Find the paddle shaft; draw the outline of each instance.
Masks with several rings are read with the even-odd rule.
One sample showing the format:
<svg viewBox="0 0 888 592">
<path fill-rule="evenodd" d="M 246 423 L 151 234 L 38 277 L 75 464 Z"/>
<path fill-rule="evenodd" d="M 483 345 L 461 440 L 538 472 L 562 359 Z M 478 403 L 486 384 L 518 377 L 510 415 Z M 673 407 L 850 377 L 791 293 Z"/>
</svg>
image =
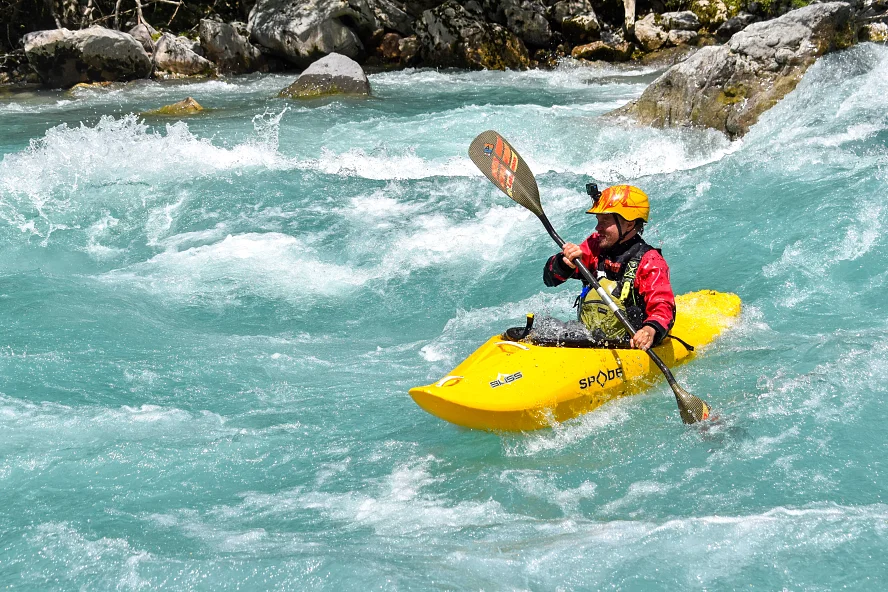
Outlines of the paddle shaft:
<svg viewBox="0 0 888 592">
<path fill-rule="evenodd" d="M 589 283 L 632 336 L 636 334 L 636 329 L 632 325 L 607 292 L 601 287 L 599 283 L 590 271 L 579 258 L 574 258 L 573 262 L 579 270 L 584 279 Z M 650 348 L 645 350 L 651 359 L 664 375 L 670 386 L 674 388 L 676 381 L 670 370 L 654 351 Z M 544 213 L 539 218 L 549 234 L 558 245 L 563 248 L 565 242 L 553 227 Z"/>
</svg>

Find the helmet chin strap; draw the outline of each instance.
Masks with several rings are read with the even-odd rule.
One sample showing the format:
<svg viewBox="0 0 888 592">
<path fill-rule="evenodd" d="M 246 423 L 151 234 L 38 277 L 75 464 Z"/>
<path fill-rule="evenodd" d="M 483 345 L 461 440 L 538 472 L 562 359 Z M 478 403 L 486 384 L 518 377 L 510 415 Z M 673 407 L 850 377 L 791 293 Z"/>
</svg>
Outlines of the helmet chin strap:
<svg viewBox="0 0 888 592">
<path fill-rule="evenodd" d="M 620 221 L 620 217 L 616 214 L 612 214 L 615 223 L 618 229 L 618 238 L 617 245 L 623 242 L 625 234 L 622 229 Z"/>
</svg>

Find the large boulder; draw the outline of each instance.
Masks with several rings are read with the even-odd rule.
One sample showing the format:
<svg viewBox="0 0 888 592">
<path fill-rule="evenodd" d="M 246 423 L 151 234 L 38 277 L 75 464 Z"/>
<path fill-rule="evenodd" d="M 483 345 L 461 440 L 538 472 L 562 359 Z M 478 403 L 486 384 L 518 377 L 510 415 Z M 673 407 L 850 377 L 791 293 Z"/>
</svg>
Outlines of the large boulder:
<svg viewBox="0 0 888 592">
<path fill-rule="evenodd" d="M 248 25 L 252 41 L 294 64 L 305 68 L 319 57 L 335 52 L 356 59 L 365 55 L 365 47 L 357 33 L 370 34 L 378 28 L 375 14 L 367 0 L 257 0 L 250 14 Z"/>
<path fill-rule="evenodd" d="M 332 53 L 315 62 L 310 66 L 289 86 L 280 93 L 280 97 L 297 98 L 315 98 L 328 95 L 342 95 L 365 96 L 370 95 L 371 91 L 369 80 L 359 64 L 346 56 Z"/>
<path fill-rule="evenodd" d="M 479 14 L 470 12 L 453 0 L 448 0 L 436 8 L 426 11 L 415 24 L 424 62 L 430 66 L 453 67 L 476 69 L 526 69 L 530 62 L 527 48 L 516 35 L 501 25 L 486 22 Z"/>
<path fill-rule="evenodd" d="M 189 76 L 209 75 L 215 73 L 215 65 L 197 52 L 201 49 L 196 43 L 184 37 L 177 37 L 165 32 L 157 41 L 155 46 L 154 59 L 156 70 L 176 75 Z"/>
<path fill-rule="evenodd" d="M 808 67 L 820 56 L 830 51 L 847 47 L 856 42 L 855 28 L 850 5 L 842 1 L 812 5 L 792 11 L 774 20 L 750 25 L 743 31 L 734 35 L 726 45 L 702 48 L 685 61 L 675 65 L 649 86 L 637 101 L 617 110 L 612 114 L 629 116 L 641 123 L 659 126 L 694 125 L 719 129 L 732 138 L 743 135 L 765 110 L 772 106 L 795 87 Z"/>
<path fill-rule="evenodd" d="M 29 63 L 46 85 L 54 87 L 68 87 L 81 82 L 129 80 L 148 77 L 152 70 L 152 61 L 140 43 L 129 34 L 98 27 L 90 28 L 72 32 L 67 29 L 59 29 L 33 32 L 26 35 L 23 40 L 24 48 Z"/>
<path fill-rule="evenodd" d="M 220 72 L 233 73 L 245 73 L 267 69 L 265 57 L 257 47 L 249 42 L 249 33 L 245 24 L 239 22 L 225 23 L 207 20 L 201 20 L 199 26 L 200 43 L 206 57 L 217 65 Z"/>
</svg>

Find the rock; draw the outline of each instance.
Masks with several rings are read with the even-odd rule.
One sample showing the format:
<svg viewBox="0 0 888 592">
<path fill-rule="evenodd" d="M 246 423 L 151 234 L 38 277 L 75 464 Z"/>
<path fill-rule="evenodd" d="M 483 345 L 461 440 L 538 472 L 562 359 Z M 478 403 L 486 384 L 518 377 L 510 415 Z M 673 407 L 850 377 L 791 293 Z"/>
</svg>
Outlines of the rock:
<svg viewBox="0 0 888 592">
<path fill-rule="evenodd" d="M 547 9 L 541 0 L 503 0 L 499 3 L 503 8 L 507 28 L 515 34 L 528 45 L 537 46 L 543 46 L 548 43 L 552 35 L 546 15 Z"/>
<path fill-rule="evenodd" d="M 453 0 L 448 0 L 432 10 L 426 10 L 416 24 L 417 35 L 425 63 L 430 66 L 451 67 L 474 69 L 526 69 L 530 62 L 527 48 L 515 34 L 498 24 L 488 23 Z"/>
<path fill-rule="evenodd" d="M 156 116 L 160 115 L 175 116 L 181 116 L 194 114 L 204 110 L 202 106 L 195 100 L 191 97 L 188 97 L 182 101 L 143 113 L 143 115 L 147 115 Z"/>
<path fill-rule="evenodd" d="M 668 32 L 658 24 L 658 15 L 651 13 L 635 22 L 634 34 L 641 47 L 646 51 L 653 51 L 662 47 L 666 44 L 668 36 Z"/>
<path fill-rule="evenodd" d="M 571 56 L 576 59 L 597 60 L 612 62 L 624 62 L 630 59 L 634 50 L 634 44 L 621 40 L 602 40 L 575 47 L 571 52 Z"/>
<path fill-rule="evenodd" d="M 409 36 L 413 34 L 415 18 L 407 12 L 407 3 L 394 0 L 368 0 L 372 11 L 376 19 L 376 27 L 378 28 L 396 32 L 402 36 Z"/>
<path fill-rule="evenodd" d="M 668 32 L 667 40 L 668 44 L 675 46 L 693 44 L 699 37 L 697 32 L 684 30 L 672 30 Z"/>
<path fill-rule="evenodd" d="M 400 57 L 400 63 L 403 65 L 409 65 L 416 61 L 420 51 L 420 45 L 416 35 L 400 39 L 398 46 Z"/>
<path fill-rule="evenodd" d="M 217 65 L 220 72 L 235 73 L 244 73 L 267 70 L 267 61 L 261 51 L 249 42 L 249 33 L 245 24 L 240 22 L 224 23 L 202 19 L 199 25 L 200 43 L 206 57 Z"/>
<path fill-rule="evenodd" d="M 143 47 L 147 53 L 152 54 L 155 48 L 155 40 L 161 35 L 152 27 L 146 23 L 142 23 L 133 27 L 129 32 Z"/>
<path fill-rule="evenodd" d="M 725 41 L 738 32 L 744 29 L 749 25 L 759 20 L 756 15 L 749 13 L 743 12 L 725 21 L 716 31 L 716 36 L 720 41 Z"/>
<path fill-rule="evenodd" d="M 300 67 L 306 67 L 321 56 L 336 53 L 356 59 L 364 56 L 365 48 L 356 31 L 362 31 L 369 37 L 378 27 L 375 15 L 367 0 L 266 0 L 257 0 L 251 12 L 248 25 L 252 41 Z M 357 29 L 353 31 L 345 22 Z"/>
<path fill-rule="evenodd" d="M 211 62 L 197 53 L 194 42 L 184 37 L 177 37 L 165 32 L 156 42 L 154 56 L 155 68 L 160 71 L 186 76 L 203 75 L 209 75 L 215 73 L 215 65 Z"/>
<path fill-rule="evenodd" d="M 864 25 L 859 32 L 858 36 L 861 41 L 881 42 L 882 43 L 888 42 L 888 24 L 881 22 L 876 22 Z"/>
<path fill-rule="evenodd" d="M 378 49 L 381 56 L 388 61 L 400 61 L 401 54 L 400 45 L 402 38 L 396 33 L 386 33 L 383 37 Z"/>
<path fill-rule="evenodd" d="M 564 20 L 576 16 L 587 14 L 595 14 L 593 6 L 589 0 L 561 0 L 551 5 L 548 12 L 549 18 L 556 28 L 560 28 Z"/>
<path fill-rule="evenodd" d="M 31 67 L 37 72 L 44 84 L 55 87 L 68 87 L 80 82 L 130 80 L 150 76 L 152 69 L 151 59 L 137 40 L 128 34 L 99 27 L 90 28 L 72 32 L 67 29 L 60 29 L 32 32 L 23 37 L 24 49 Z"/>
<path fill-rule="evenodd" d="M 101 82 L 82 83 L 78 83 L 71 87 L 68 92 L 74 92 L 78 90 L 86 90 L 100 88 L 105 88 L 109 87 L 115 83 L 108 81 L 99 81 Z"/>
<path fill-rule="evenodd" d="M 686 31 L 698 31 L 700 28 L 700 21 L 694 13 L 690 11 L 683 11 L 679 12 L 666 12 L 661 15 L 661 23 L 667 31 L 679 30 Z"/>
<path fill-rule="evenodd" d="M 599 38 L 601 27 L 599 21 L 594 13 L 587 14 L 566 18 L 562 22 L 562 32 L 565 38 L 572 42 L 581 44 L 590 42 Z"/>
<path fill-rule="evenodd" d="M 295 82 L 281 92 L 279 96 L 291 98 L 314 98 L 322 96 L 341 94 L 363 96 L 370 95 L 371 91 L 369 80 L 359 64 L 346 56 L 334 53 L 326 56 L 315 62 L 310 66 L 297 78 Z"/>
<path fill-rule="evenodd" d="M 828 52 L 850 46 L 856 41 L 850 5 L 843 2 L 831 2 L 812 5 L 792 11 L 774 20 L 753 24 L 733 36 L 727 45 L 704 47 L 682 62 L 672 67 L 649 86 L 637 101 L 617 110 L 613 114 L 630 116 L 640 123 L 661 126 L 697 125 L 718 129 L 733 138 L 742 136 L 764 111 L 772 106 L 795 87 L 808 67 L 820 56 Z"/>
</svg>

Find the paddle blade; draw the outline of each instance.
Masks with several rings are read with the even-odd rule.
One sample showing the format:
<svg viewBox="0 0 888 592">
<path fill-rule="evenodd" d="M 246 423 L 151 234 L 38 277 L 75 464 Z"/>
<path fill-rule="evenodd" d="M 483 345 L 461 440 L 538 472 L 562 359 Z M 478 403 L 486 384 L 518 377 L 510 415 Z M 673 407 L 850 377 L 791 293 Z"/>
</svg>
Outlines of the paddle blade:
<svg viewBox="0 0 888 592">
<path fill-rule="evenodd" d="M 482 133 L 473 140 L 469 148 L 469 156 L 473 162 L 485 175 L 492 182 L 512 199 L 532 212 L 539 217 L 544 217 L 544 213 L 540 201 L 539 191 L 534 176 L 524 161 L 506 140 L 495 131 L 490 130 Z"/>
<path fill-rule="evenodd" d="M 703 400 L 689 393 L 676 383 L 672 383 L 671 386 L 676 398 L 682 420 L 686 424 L 693 424 L 710 418 L 711 410 L 710 406 Z"/>
</svg>

